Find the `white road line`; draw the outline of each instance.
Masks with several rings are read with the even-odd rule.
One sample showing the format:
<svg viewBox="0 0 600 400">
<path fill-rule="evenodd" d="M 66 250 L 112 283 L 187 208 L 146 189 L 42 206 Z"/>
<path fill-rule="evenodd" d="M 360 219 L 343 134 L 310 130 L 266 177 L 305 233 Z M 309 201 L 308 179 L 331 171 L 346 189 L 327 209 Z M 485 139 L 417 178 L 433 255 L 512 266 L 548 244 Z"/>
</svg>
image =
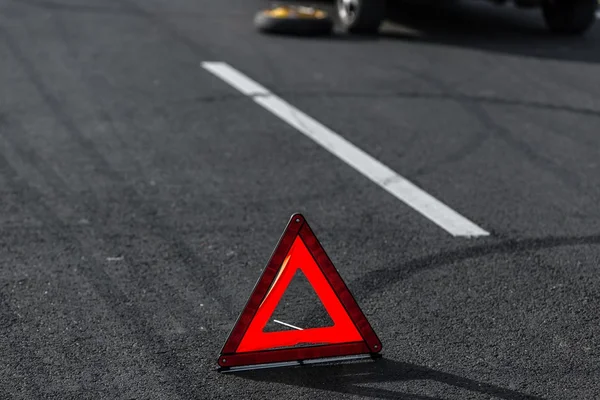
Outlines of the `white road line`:
<svg viewBox="0 0 600 400">
<path fill-rule="evenodd" d="M 289 124 L 390 193 L 454 236 L 472 237 L 490 235 L 486 231 L 453 210 L 354 145 L 339 135 L 277 96 L 261 85 L 226 63 L 220 62 L 203 62 L 202 67 L 241 92 L 250 97 L 257 103 Z"/>
<path fill-rule="evenodd" d="M 285 326 L 288 327 L 298 330 L 303 330 L 303 329 L 287 323 L 277 320 L 272 320 L 275 322 Z"/>
</svg>

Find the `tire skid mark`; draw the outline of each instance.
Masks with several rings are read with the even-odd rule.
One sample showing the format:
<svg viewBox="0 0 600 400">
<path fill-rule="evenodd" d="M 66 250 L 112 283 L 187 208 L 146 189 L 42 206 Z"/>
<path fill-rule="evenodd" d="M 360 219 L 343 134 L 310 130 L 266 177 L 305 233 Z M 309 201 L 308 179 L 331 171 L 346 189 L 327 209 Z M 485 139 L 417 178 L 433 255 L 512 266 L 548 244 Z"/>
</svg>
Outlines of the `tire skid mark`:
<svg viewBox="0 0 600 400">
<path fill-rule="evenodd" d="M 363 302 L 372 297 L 376 296 L 390 287 L 420 272 L 452 265 L 461 262 L 487 256 L 500 254 L 513 255 L 532 253 L 543 250 L 573 246 L 600 246 L 600 234 L 581 236 L 569 236 L 563 237 L 553 236 L 538 238 L 516 239 L 506 239 L 499 242 L 460 248 L 455 250 L 430 255 L 406 261 L 396 266 L 386 266 L 370 271 L 347 283 L 351 290 L 359 302 Z M 318 308 L 315 308 L 300 318 L 298 324 L 307 324 Z"/>
<path fill-rule="evenodd" d="M 207 45 L 201 45 L 189 37 L 178 31 L 178 29 L 159 15 L 159 14 L 148 11 L 133 0 L 110 0 L 112 3 L 124 5 L 129 12 L 134 12 L 142 16 L 155 27 L 159 28 L 167 35 L 173 38 L 177 42 L 187 47 L 189 51 L 190 51 L 201 59 L 215 59 L 213 50 Z"/>
<path fill-rule="evenodd" d="M 108 124 L 112 133 L 113 133 L 112 138 L 119 142 L 121 150 L 127 147 L 126 143 L 118 132 L 113 119 L 108 112 L 99 96 L 94 95 L 93 85 L 89 76 L 86 72 L 82 64 L 77 62 L 78 54 L 77 50 L 72 41 L 64 20 L 63 16 L 59 14 L 53 14 L 54 25 L 59 36 L 65 46 L 66 52 L 70 59 L 80 68 L 81 72 L 79 77 L 89 91 L 90 93 L 89 100 L 98 107 L 98 114 L 102 121 Z M 136 162 L 135 166 L 140 176 L 145 176 L 137 163 Z"/>
<path fill-rule="evenodd" d="M 6 295 L 3 292 L 3 288 L 4 287 L 0 286 L 0 331 L 7 330 L 17 323 L 18 319 L 18 315 L 11 307 Z"/>
<path fill-rule="evenodd" d="M 177 349 L 170 346 L 162 336 L 153 330 L 152 326 L 143 315 L 143 311 L 137 307 L 127 297 L 114 283 L 101 264 L 89 256 L 90 266 L 78 270 L 117 316 L 124 322 L 123 327 L 131 332 L 146 349 L 149 356 L 160 360 L 159 367 L 163 370 L 176 369 L 175 373 L 169 373 L 170 384 L 184 399 L 192 392 L 201 397 L 202 391 L 193 384 L 198 381 L 198 376 L 188 369 L 177 354 Z M 99 153 L 91 141 L 84 137 L 67 115 L 63 112 L 59 103 L 47 90 L 33 65 L 29 62 L 13 39 L 4 28 L 0 25 L 0 35 L 4 36 L 9 48 L 28 76 L 50 109 L 69 134 L 102 169 L 101 173 L 118 183 L 127 184 L 122 176 L 111 168 L 107 162 Z M 0 153 L 0 167 L 10 184 L 30 202 L 36 204 L 29 207 L 35 216 L 41 220 L 52 236 L 74 244 L 74 249 L 81 254 L 92 254 L 95 249 L 84 243 L 79 235 L 70 231 L 70 226 L 59 219 L 43 201 L 43 197 L 40 192 L 27 183 L 22 181 L 17 172 Z M 21 155 L 26 157 L 44 176 L 48 183 L 63 196 L 67 198 L 74 195 L 66 183 L 49 169 L 44 167 L 43 162 L 21 142 L 15 142 Z M 173 234 L 166 228 L 161 236 L 171 239 L 170 244 L 179 258 L 188 261 L 184 265 L 192 275 L 196 275 L 188 264 L 190 261 L 199 265 L 193 252 L 183 242 L 167 237 Z M 126 187 L 126 191 L 143 208 L 148 208 L 134 188 Z M 207 284 L 206 288 L 217 288 L 216 284 Z M 153 348 L 160 350 L 153 352 Z M 203 279 L 205 283 L 209 279 Z"/>
<path fill-rule="evenodd" d="M 494 254 L 498 252 L 507 252 L 515 247 L 525 251 L 522 247 L 522 243 L 530 244 L 532 250 L 543 249 L 561 246 L 583 244 L 600 244 L 600 235 L 594 235 L 583 237 L 572 237 L 564 238 L 556 237 L 532 239 L 528 241 L 508 240 L 495 244 L 491 244 L 469 247 L 443 254 L 436 254 L 420 259 L 411 261 L 398 267 L 387 267 L 368 272 L 348 284 L 359 301 L 363 301 L 384 288 L 392 285 L 406 278 L 413 273 L 420 270 L 437 267 L 452 263 L 455 256 L 457 261 L 472 258 L 471 254 Z M 535 158 L 538 156 L 532 148 L 519 146 L 521 142 L 513 138 L 505 129 L 494 122 L 485 108 L 476 101 L 459 101 L 463 96 L 448 85 L 429 75 L 416 71 L 404 66 L 397 65 L 396 67 L 435 87 L 449 99 L 454 101 L 485 127 L 481 134 L 481 145 L 494 133 L 504 140 L 512 141 L 512 146 L 521 153 L 525 152 L 526 156 Z M 569 185 L 574 185 L 569 181 L 571 173 L 563 170 L 550 161 L 539 156 L 541 163 L 552 172 L 556 172 L 561 180 Z M 447 156 L 444 160 L 459 162 L 479 147 L 473 143 L 469 146 L 463 146 L 461 151 Z M 421 168 L 421 173 L 425 172 L 430 173 L 439 167 L 441 163 L 436 163 Z M 316 308 L 299 318 L 300 324 L 310 320 L 310 315 L 318 312 Z M 581 189 L 581 185 L 577 184 L 576 189 Z M 493 234 L 497 237 L 502 237 L 497 233 Z M 436 95 L 437 99 L 442 95 Z M 584 190 L 581 194 L 586 195 Z"/>
<path fill-rule="evenodd" d="M 40 356 L 36 353 L 35 349 L 39 348 L 39 344 L 29 343 L 28 337 L 24 337 L 16 343 L 11 342 L 11 346 L 17 346 L 18 350 L 21 355 L 19 369 L 23 370 L 28 377 L 27 382 L 26 389 L 32 393 L 32 398 L 45 398 L 47 395 L 46 389 L 34 378 L 40 376 L 49 377 L 53 376 L 52 366 L 43 362 Z M 0 153 L 0 174 L 4 176 L 9 185 L 12 190 L 19 195 L 23 202 L 27 204 L 27 208 L 45 225 L 46 231 L 44 236 L 48 236 L 48 229 L 53 230 L 61 224 L 54 223 L 59 219 L 49 212 L 43 212 L 39 209 L 31 209 L 31 204 L 41 202 L 43 194 L 34 189 L 22 179 L 20 175 L 10 164 L 3 154 Z M 64 233 L 70 228 L 64 226 L 62 232 L 54 231 L 53 236 L 59 241 L 65 241 L 66 237 Z M 61 298 L 60 303 L 66 305 L 70 303 Z M 49 218 L 50 214 L 54 220 L 50 223 Z"/>
<path fill-rule="evenodd" d="M 85 13 L 97 15 L 123 16 L 142 17 L 139 13 L 134 12 L 122 8 L 106 7 L 82 4 L 67 4 L 55 1 L 39 0 L 18 0 L 19 3 L 29 6 L 53 12 L 57 12 L 64 11 L 76 13 Z M 17 0 L 12 0 L 10 1 L 17 2 Z"/>
<path fill-rule="evenodd" d="M 63 181 L 53 170 L 51 166 L 45 164 L 41 161 L 36 152 L 30 149 L 29 146 L 23 146 L 25 139 L 24 129 L 13 122 L 8 117 L 4 117 L 0 122 L 0 127 L 10 127 L 14 129 L 4 129 L 0 131 L 0 137 L 4 138 L 10 144 L 16 155 L 26 163 L 32 166 L 39 173 L 54 192 L 58 192 L 57 188 L 64 185 Z M 8 160 L 4 159 L 0 159 L 0 172 L 3 171 L 8 174 L 9 181 L 16 179 L 19 175 L 15 168 L 9 166 Z M 55 291 L 54 296 L 58 298 L 63 307 L 70 310 L 72 302 L 63 296 L 61 291 Z M 70 363 L 75 363 L 76 361 L 70 348 L 63 348 L 63 353 Z M 88 380 L 86 390 L 96 391 L 96 384 L 101 380 Z M 62 228 L 67 231 L 71 231 L 75 226 L 68 225 L 62 222 Z M 40 192 L 36 192 L 37 199 L 42 199 L 44 195 Z M 8 133 L 16 130 L 17 135 L 12 135 Z M 43 231 L 45 226 L 41 228 L 36 228 L 36 230 Z M 51 376 L 51 372 L 47 372 L 44 376 Z M 35 344 L 27 347 L 35 348 Z M 40 218 L 41 223 L 45 222 Z M 54 212 L 55 217 L 58 218 Z"/>
<path fill-rule="evenodd" d="M 552 159 L 541 154 L 532 146 L 522 140 L 518 139 L 512 131 L 496 122 L 488 111 L 483 107 L 473 103 L 473 114 L 477 113 L 479 121 L 487 127 L 489 131 L 513 149 L 523 155 L 529 162 L 543 170 L 550 173 L 566 186 L 576 191 L 578 195 L 595 204 L 598 200 L 597 196 L 598 192 L 590 193 L 594 188 L 585 184 L 577 174 L 563 167 Z"/>
<path fill-rule="evenodd" d="M 27 338 L 23 338 L 18 341 L 9 341 L 5 332 L 18 322 L 19 318 L 16 312 L 11 308 L 7 296 L 3 293 L 4 287 L 0 286 L 0 337 L 2 337 L 0 350 L 4 350 L 4 346 L 10 345 L 13 352 L 19 354 L 19 365 L 15 368 L 10 368 L 3 364 L 3 374 L 11 370 L 23 374 L 18 377 L 13 376 L 11 380 L 0 379 L 0 393 L 9 394 L 14 394 L 16 390 L 27 393 L 28 398 L 42 398 L 43 392 L 40 384 L 34 379 L 26 379 L 24 375 L 31 371 L 42 369 L 48 377 L 50 372 L 47 367 L 40 367 L 39 357 L 32 351 L 35 347 L 29 344 Z M 2 159 L 0 159 L 0 174 L 3 170 Z M 11 383 L 10 387 L 6 387 L 6 383 L 10 381 Z M 21 383 L 26 381 L 27 383 Z"/>
<path fill-rule="evenodd" d="M 477 151 L 490 137 L 491 133 L 487 130 L 482 130 L 479 132 L 476 131 L 474 135 L 470 137 L 468 141 L 463 143 L 461 147 L 455 151 L 445 155 L 442 159 L 432 163 L 427 163 L 413 173 L 417 176 L 421 176 L 432 173 L 442 167 L 454 163 L 458 163 Z M 404 66 L 396 65 L 396 67 L 402 70 L 406 73 L 424 82 L 432 85 L 438 89 L 442 94 L 436 94 L 436 98 L 447 96 L 446 98 L 452 101 L 465 111 L 469 115 L 473 115 L 477 117 L 477 113 L 473 111 L 472 101 L 464 101 L 464 97 L 448 86 L 436 79 L 428 75 L 413 70 Z"/>
<path fill-rule="evenodd" d="M 236 316 L 232 311 L 232 304 L 230 299 L 222 296 L 220 288 L 213 276 L 219 275 L 214 271 L 210 271 L 204 268 L 203 274 L 199 275 L 199 269 L 193 267 L 202 264 L 191 248 L 180 238 L 158 214 L 157 210 L 145 201 L 143 196 L 135 188 L 128 184 L 125 178 L 111 167 L 107 160 L 99 153 L 92 140 L 85 137 L 72 120 L 63 110 L 59 102 L 49 91 L 35 67 L 24 54 L 19 46 L 9 33 L 0 25 L 0 34 L 4 35 L 7 45 L 44 101 L 71 138 L 80 146 L 97 167 L 98 173 L 113 181 L 123 185 L 125 197 L 130 199 L 142 213 L 153 216 L 153 221 L 160 229 L 158 233 L 161 239 L 165 240 L 179 257 L 188 274 L 203 283 L 203 289 L 222 306 L 225 316 L 233 320 Z"/>
<path fill-rule="evenodd" d="M 30 147 L 26 141 L 25 130 L 14 121 L 10 125 L 18 131 L 16 135 L 5 134 L 1 135 L 11 143 L 18 156 L 31 165 L 40 173 L 56 195 L 60 197 L 62 204 L 77 204 L 81 194 L 73 192 L 65 181 L 52 170 Z M 110 230 L 105 228 L 103 224 L 92 224 L 91 229 L 85 230 L 85 236 L 81 235 L 82 240 L 88 242 L 104 243 L 104 248 L 112 254 L 119 253 L 118 249 L 109 243 L 112 243 Z M 175 288 L 165 282 L 161 282 L 163 286 L 168 286 L 170 295 L 168 299 L 168 304 L 163 304 L 167 309 L 172 308 L 180 310 L 181 316 L 194 316 L 197 312 L 197 308 L 189 304 L 180 296 Z M 125 260 L 129 272 L 135 279 L 130 283 L 135 284 L 138 292 L 152 287 L 152 283 L 146 275 L 138 268 L 132 268 Z M 84 211 L 90 215 L 97 215 L 100 206 L 96 198 L 84 203 Z M 63 221 L 63 227 L 67 226 Z M 152 236 L 148 232 L 146 236 Z M 92 206 L 88 205 L 93 202 Z"/>
<path fill-rule="evenodd" d="M 40 0 L 8 0 L 14 3 L 17 3 L 56 13 L 84 14 L 98 16 L 118 17 L 141 18 L 148 18 L 144 11 L 137 10 L 132 7 L 128 8 L 118 7 L 108 7 L 95 5 L 79 4 L 67 4 L 56 1 Z M 181 10 L 182 11 L 166 12 L 167 15 L 182 18 L 204 19 L 212 17 L 207 13 L 187 11 Z M 245 16 L 245 14 L 237 14 L 234 12 L 230 15 L 237 16 Z"/>
<path fill-rule="evenodd" d="M 582 196 L 596 203 L 596 199 L 589 195 L 589 190 L 577 175 L 567 170 L 552 160 L 539 154 L 536 150 L 523 141 L 516 138 L 510 130 L 495 122 L 490 114 L 485 108 L 476 101 L 458 102 L 456 103 L 463 108 L 466 112 L 482 124 L 485 129 L 483 133 L 488 139 L 494 136 L 499 138 L 512 148 L 520 153 L 527 158 L 530 162 L 539 167 L 552 174 L 564 184 L 574 189 Z M 436 87 L 441 91 L 445 93 L 450 93 L 452 98 L 460 98 L 460 94 L 453 88 L 428 74 L 418 72 L 403 66 L 397 66 L 406 72 L 412 74 L 415 78 L 420 79 Z M 459 161 L 470 153 L 463 153 L 461 158 L 454 161 Z M 476 147 L 470 150 L 475 151 Z"/>
<path fill-rule="evenodd" d="M 489 136 L 485 131 L 479 130 L 470 135 L 463 143 L 459 149 L 447 155 L 433 164 L 425 165 L 414 170 L 411 175 L 414 177 L 422 177 L 434 172 L 442 167 L 457 163 L 458 163 L 477 151 L 485 143 Z"/>
<path fill-rule="evenodd" d="M 360 299 L 364 300 L 401 281 L 416 273 L 486 256 L 501 254 L 512 255 L 532 253 L 542 250 L 548 250 L 556 248 L 574 246 L 600 246 L 600 234 L 581 236 L 553 236 L 538 238 L 516 239 L 508 239 L 495 243 L 472 246 L 435 254 L 407 261 L 398 266 L 389 266 L 371 271 L 349 283 Z"/>
<path fill-rule="evenodd" d="M 159 368 L 164 371 L 173 368 L 177 368 L 177 373 L 168 374 L 170 386 L 184 398 L 189 397 L 189 390 L 193 388 L 193 382 L 197 382 L 197 375 L 191 372 L 180 359 L 175 351 L 163 351 L 168 348 L 174 350 L 161 335 L 155 332 L 142 311 L 114 284 L 102 265 L 95 261 L 94 257 L 88 257 L 88 266 L 82 265 L 78 270 L 117 316 L 125 322 L 122 327 L 132 333 L 146 350 L 146 353 L 160 360 Z M 9 164 L 4 155 L 0 154 L 0 169 L 12 188 L 28 202 L 30 210 L 39 220 L 43 222 L 48 233 L 59 240 L 73 244 L 73 250 L 82 255 L 93 253 L 93 248 L 86 244 L 63 223 L 43 201 L 42 194 L 21 179 L 17 171 Z M 177 376 L 177 381 L 173 378 Z M 201 394 L 200 390 L 197 394 Z"/>
<path fill-rule="evenodd" d="M 276 91 L 278 95 L 282 97 L 309 98 L 337 98 L 342 99 L 346 98 L 353 99 L 391 99 L 395 98 L 410 99 L 432 99 L 454 101 L 470 101 L 494 105 L 509 106 L 533 109 L 544 111 L 554 111 L 570 113 L 583 116 L 600 117 L 600 110 L 592 108 L 578 107 L 571 105 L 551 103 L 529 100 L 504 98 L 490 95 L 478 95 L 460 92 L 448 93 L 442 93 L 419 91 L 401 91 L 379 92 L 357 91 L 321 90 L 284 89 Z M 208 95 L 187 99 L 182 99 L 181 104 L 193 101 L 210 103 L 238 101 L 248 98 L 244 95 L 235 93 L 225 93 L 217 95 Z"/>
<path fill-rule="evenodd" d="M 118 133 L 118 131 L 110 114 L 101 100 L 93 96 L 94 90 L 94 85 L 84 67 L 77 63 L 76 49 L 72 42 L 69 38 L 70 36 L 63 19 L 60 15 L 56 15 L 54 19 L 56 28 L 65 46 L 68 55 L 73 62 L 78 68 L 79 78 L 90 95 L 89 97 L 91 101 L 99 110 L 99 117 L 109 124 L 112 135 L 111 137 L 118 141 L 122 150 L 127 149 L 127 144 Z M 169 285 L 171 296 L 169 300 L 173 308 L 180 310 L 180 318 L 183 316 L 188 317 L 197 314 L 197 308 L 187 303 L 182 297 L 177 294 L 177 289 Z M 110 232 L 94 224 L 94 230 L 98 231 L 102 240 L 107 243 L 110 242 Z M 146 279 L 144 275 L 139 273 L 137 268 L 129 268 L 130 273 L 139 280 Z M 69 192 L 69 187 L 62 181 L 62 186 L 63 192 L 67 193 L 72 198 L 72 202 L 76 202 L 75 194 Z M 140 176 L 146 176 L 139 163 L 132 162 L 136 172 Z M 210 290 L 203 289 L 207 298 L 215 297 Z M 146 232 L 145 236 L 151 236 L 156 237 L 157 235 L 152 232 Z M 175 243 L 175 247 L 179 246 L 184 240 L 179 240 Z M 186 254 L 192 254 L 191 248 Z M 150 210 L 155 215 L 157 210 Z M 168 285 L 165 281 L 160 283 L 164 285 Z M 198 265 L 199 261 L 191 260 Z M 164 235 L 158 239 L 165 239 Z M 117 255 L 117 250 L 112 252 Z M 135 160 L 131 156 L 129 160 Z M 140 202 L 137 198 L 135 202 Z M 210 287 L 215 287 L 211 283 Z M 87 210 L 91 212 L 94 210 Z"/>
<path fill-rule="evenodd" d="M 404 92 L 394 92 L 390 95 L 394 97 L 413 99 L 435 99 L 451 101 L 461 108 L 469 115 L 474 115 L 472 106 L 473 102 L 470 97 L 456 91 L 452 89 L 438 80 L 430 76 L 396 64 L 395 67 L 412 76 L 437 88 L 440 93 Z M 426 163 L 422 166 L 416 169 L 411 175 L 415 177 L 423 176 L 434 172 L 442 167 L 447 166 L 451 164 L 458 163 L 477 151 L 491 136 L 490 132 L 486 129 L 476 131 L 465 140 L 459 148 L 452 152 L 446 154 L 440 159 L 432 163 Z"/>
<path fill-rule="evenodd" d="M 17 387 L 18 392 L 27 391 L 32 382 L 36 382 L 33 388 L 38 395 L 31 395 L 27 398 L 47 398 L 59 388 L 70 388 L 77 386 L 83 390 L 97 393 L 102 379 L 98 376 L 99 372 L 108 370 L 106 359 L 89 359 L 85 349 L 80 349 L 79 343 L 93 337 L 83 329 L 73 329 L 66 335 L 62 335 L 58 337 L 46 336 L 40 330 L 49 325 L 36 318 L 38 309 L 32 313 L 32 308 L 22 307 L 21 311 L 25 316 L 18 314 L 18 332 L 10 343 L 12 352 L 19 355 L 7 358 L 12 361 L 19 360 L 15 370 L 22 371 L 23 375 L 19 377 L 24 382 L 21 387 Z M 46 302 L 43 307 L 49 312 L 57 310 L 58 318 L 70 316 L 71 322 L 81 318 L 81 309 L 74 305 L 73 299 L 67 298 L 62 290 L 53 290 L 50 303 Z M 41 289 L 48 279 L 43 272 L 34 276 L 30 275 L 25 278 L 14 281 L 13 286 L 23 293 L 35 296 L 34 292 L 36 288 Z M 56 243 L 55 239 L 45 231 L 40 230 L 38 237 L 49 242 Z M 14 175 L 6 169 L 6 165 L 0 159 L 0 174 L 6 173 L 10 176 Z M 57 368 L 70 373 L 62 379 L 57 379 L 60 373 Z M 92 372 L 92 366 L 97 379 L 86 379 Z M 75 364 L 81 367 L 74 372 L 70 368 Z M 36 334 L 35 339 L 29 337 L 34 329 Z M 20 296 L 15 296 L 15 301 L 19 301 Z M 64 389 L 68 391 L 74 391 L 74 389 Z M 61 246 L 66 244 L 59 242 Z"/>
</svg>

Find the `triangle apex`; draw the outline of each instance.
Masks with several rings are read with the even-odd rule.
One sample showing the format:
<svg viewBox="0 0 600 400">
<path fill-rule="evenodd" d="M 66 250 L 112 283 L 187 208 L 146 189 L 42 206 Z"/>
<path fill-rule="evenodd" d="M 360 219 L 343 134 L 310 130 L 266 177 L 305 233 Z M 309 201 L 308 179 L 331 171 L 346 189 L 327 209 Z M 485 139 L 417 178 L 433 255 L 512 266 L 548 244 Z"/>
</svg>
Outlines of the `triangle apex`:
<svg viewBox="0 0 600 400">
<path fill-rule="evenodd" d="M 303 215 L 303 214 L 298 212 L 291 215 L 293 216 L 290 217 L 290 221 L 296 223 L 301 223 L 306 221 L 306 219 Z"/>
</svg>

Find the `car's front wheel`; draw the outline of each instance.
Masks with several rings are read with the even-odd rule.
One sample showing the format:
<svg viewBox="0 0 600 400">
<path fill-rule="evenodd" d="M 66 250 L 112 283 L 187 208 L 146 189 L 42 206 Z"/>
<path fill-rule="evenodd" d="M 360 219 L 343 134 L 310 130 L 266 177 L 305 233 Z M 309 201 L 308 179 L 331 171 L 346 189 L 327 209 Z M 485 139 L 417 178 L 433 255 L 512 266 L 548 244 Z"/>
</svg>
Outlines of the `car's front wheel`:
<svg viewBox="0 0 600 400">
<path fill-rule="evenodd" d="M 598 6 L 597 0 L 543 0 L 542 8 L 544 17 L 547 25 L 550 30 L 556 33 L 563 34 L 581 34 L 589 30 L 594 23 L 596 18 L 596 13 Z"/>
<path fill-rule="evenodd" d="M 351 33 L 360 34 L 374 34 L 378 33 L 380 27 L 386 16 L 386 0 L 336 0 L 337 10 L 340 22 L 345 30 Z"/>
</svg>

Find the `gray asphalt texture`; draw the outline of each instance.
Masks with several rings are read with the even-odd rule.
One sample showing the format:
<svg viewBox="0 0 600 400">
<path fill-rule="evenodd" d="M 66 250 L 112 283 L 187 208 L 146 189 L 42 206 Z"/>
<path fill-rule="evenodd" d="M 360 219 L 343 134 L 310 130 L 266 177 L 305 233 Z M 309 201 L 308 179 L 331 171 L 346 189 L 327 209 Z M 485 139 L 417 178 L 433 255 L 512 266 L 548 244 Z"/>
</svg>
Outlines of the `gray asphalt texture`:
<svg viewBox="0 0 600 400">
<path fill-rule="evenodd" d="M 0 399 L 267 399 L 368 398 L 417 400 L 478 399 L 599 399 L 600 390 L 600 27 L 581 38 L 564 38 L 548 35 L 539 13 L 477 4 L 456 5 L 445 9 L 394 9 L 380 36 L 366 39 L 341 35 L 315 39 L 259 35 L 251 24 L 255 13 L 266 2 L 243 0 L 0 0 Z M 273 370 L 231 375 L 216 373 L 218 353 L 293 212 L 303 212 L 384 344 L 383 359 L 375 362 Z M 225 61 L 337 132 L 488 231 L 489 238 L 456 239 L 204 69 L 202 61 Z M 308 327 L 314 305 L 292 300 L 285 322 Z"/>
</svg>

